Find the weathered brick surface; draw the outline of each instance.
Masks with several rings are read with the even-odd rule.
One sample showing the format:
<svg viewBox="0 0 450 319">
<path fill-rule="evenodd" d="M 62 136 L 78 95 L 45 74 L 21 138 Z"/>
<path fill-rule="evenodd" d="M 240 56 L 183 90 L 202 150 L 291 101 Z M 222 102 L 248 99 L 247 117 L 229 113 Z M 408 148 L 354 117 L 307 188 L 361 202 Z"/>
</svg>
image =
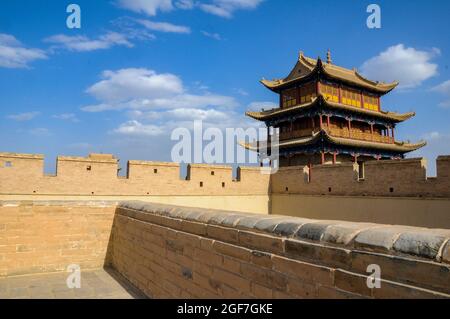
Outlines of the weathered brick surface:
<svg viewBox="0 0 450 319">
<path fill-rule="evenodd" d="M 72 264 L 80 265 L 84 269 L 95 269 L 103 266 L 107 257 L 107 247 L 110 240 L 112 226 L 116 203 L 97 202 L 79 203 L 43 203 L 30 203 L 23 205 L 16 205 L 0 206 L 0 236 L 0 277 L 5 276 L 21 275 L 37 273 L 66 271 L 67 267 Z"/>
<path fill-rule="evenodd" d="M 175 298 L 186 296 L 201 298 L 386 298 L 394 297 L 413 298 L 422 296 L 435 298 L 450 297 L 449 267 L 444 261 L 445 249 L 441 246 L 439 255 L 424 253 L 423 247 L 414 249 L 414 243 L 423 243 L 427 237 L 420 237 L 422 241 L 412 241 L 408 236 L 404 236 L 401 252 L 395 244 L 403 233 L 415 234 L 419 229 L 407 228 L 392 228 L 388 226 L 337 222 L 321 222 L 299 219 L 276 216 L 264 217 L 245 214 L 208 211 L 208 218 L 198 210 L 193 214 L 189 214 L 190 209 L 185 208 L 185 213 L 179 212 L 184 208 L 162 207 L 161 212 L 176 211 L 181 226 L 176 228 L 167 227 L 164 221 L 154 220 L 158 225 L 138 219 L 145 214 L 163 215 L 156 212 L 158 205 L 151 204 L 148 208 L 143 204 L 129 202 L 119 205 L 117 218 L 128 221 L 115 223 L 113 232 L 131 236 L 132 246 L 120 240 L 121 236 L 113 236 L 113 262 L 118 269 L 128 268 L 130 264 L 138 264 L 149 259 L 153 268 L 147 283 L 142 279 L 136 281 L 143 291 L 151 291 L 153 297 L 160 298 L 166 297 Z M 380 264 L 382 271 L 382 289 L 367 288 L 367 265 Z M 142 215 L 126 213 L 140 208 Z M 445 236 L 445 230 L 437 230 L 438 236 Z M 124 276 L 133 276 L 132 266 Z M 133 230 L 139 224 L 145 225 L 143 229 Z M 139 251 L 148 252 L 147 257 L 140 256 Z M 144 235 L 153 231 L 156 237 Z M 206 226 L 190 227 L 194 223 Z M 185 220 L 183 216 L 190 216 L 189 222 Z M 426 234 L 426 230 L 420 229 L 420 234 Z M 165 218 L 176 217 L 170 213 Z M 150 285 L 159 285 L 155 290 Z M 198 229 L 207 229 L 200 233 Z M 157 245 L 147 241 L 154 241 Z"/>
<path fill-rule="evenodd" d="M 279 216 L 266 217 L 232 212 L 205 210 L 137 202 L 122 203 L 116 208 L 114 203 L 71 203 L 67 202 L 45 203 L 28 202 L 21 205 L 0 205 L 0 276 L 27 274 L 37 272 L 65 271 L 68 264 L 79 264 L 83 269 L 96 268 L 108 263 L 150 298 L 398 298 L 450 298 L 450 276 L 448 231 L 336 222 L 322 222 Z M 367 267 L 374 264 L 381 266 L 382 289 L 367 288 Z"/>
</svg>

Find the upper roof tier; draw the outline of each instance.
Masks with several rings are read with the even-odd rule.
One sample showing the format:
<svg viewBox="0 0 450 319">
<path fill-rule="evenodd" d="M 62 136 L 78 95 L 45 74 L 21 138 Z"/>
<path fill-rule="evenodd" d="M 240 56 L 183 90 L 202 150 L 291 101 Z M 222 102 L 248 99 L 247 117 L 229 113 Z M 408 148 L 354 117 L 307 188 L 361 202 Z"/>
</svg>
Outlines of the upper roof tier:
<svg viewBox="0 0 450 319">
<path fill-rule="evenodd" d="M 398 86 L 399 82 L 387 83 L 369 80 L 365 78 L 355 69 L 351 70 L 335 65 L 331 63 L 331 58 L 329 58 L 327 63 L 323 63 L 320 58 L 314 59 L 304 56 L 302 51 L 294 68 L 286 78 L 273 80 L 272 81 L 263 79 L 261 83 L 271 90 L 278 93 L 282 89 L 297 81 L 310 78 L 317 74 L 324 74 L 326 77 L 347 83 L 359 87 L 382 94 L 386 94 Z"/>
</svg>

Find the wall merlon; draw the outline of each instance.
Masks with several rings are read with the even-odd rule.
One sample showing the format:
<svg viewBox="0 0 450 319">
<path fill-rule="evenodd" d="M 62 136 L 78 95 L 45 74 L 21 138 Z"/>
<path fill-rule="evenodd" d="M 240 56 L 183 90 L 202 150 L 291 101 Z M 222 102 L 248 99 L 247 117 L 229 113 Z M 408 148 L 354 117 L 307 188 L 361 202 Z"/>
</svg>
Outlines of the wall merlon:
<svg viewBox="0 0 450 319">
<path fill-rule="evenodd" d="M 87 157 L 83 157 L 65 156 L 58 156 L 57 159 L 58 162 L 70 161 L 73 162 L 81 162 L 100 163 L 105 163 L 116 164 L 118 163 L 118 159 L 114 158 L 113 155 L 105 154 L 91 154 Z"/>
<path fill-rule="evenodd" d="M 130 164 L 128 165 L 135 165 L 150 166 L 169 167 L 173 167 L 177 168 L 181 166 L 177 163 L 167 162 L 161 162 L 147 161 L 131 160 L 127 162 Z"/>
<path fill-rule="evenodd" d="M 27 159 L 44 159 L 44 155 L 40 154 L 30 154 L 12 153 L 0 153 L 0 158 L 8 158 Z"/>
</svg>

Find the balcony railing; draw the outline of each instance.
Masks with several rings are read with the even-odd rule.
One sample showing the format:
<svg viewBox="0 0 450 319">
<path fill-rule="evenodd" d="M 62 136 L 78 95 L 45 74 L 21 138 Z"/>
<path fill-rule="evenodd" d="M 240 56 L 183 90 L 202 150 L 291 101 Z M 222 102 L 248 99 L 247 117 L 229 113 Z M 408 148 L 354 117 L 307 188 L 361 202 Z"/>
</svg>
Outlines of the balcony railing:
<svg viewBox="0 0 450 319">
<path fill-rule="evenodd" d="M 354 129 L 350 130 L 346 129 L 328 128 L 327 131 L 330 135 L 336 137 L 347 138 L 366 141 L 390 144 L 394 143 L 394 137 L 383 136 L 375 133 L 373 135 L 369 132 L 362 132 Z M 288 132 L 284 132 L 280 133 L 280 140 L 284 140 L 300 138 L 304 137 L 313 136 L 311 135 L 319 130 L 317 129 L 314 130 L 310 129 L 304 129 Z"/>
<path fill-rule="evenodd" d="M 395 142 L 393 137 L 385 136 L 380 135 L 375 133 L 373 134 L 369 132 L 360 132 L 362 131 L 351 129 L 353 130 L 343 129 L 342 129 L 331 128 L 327 129 L 328 133 L 332 136 L 338 137 L 355 139 L 359 140 L 375 142 L 391 144 Z"/>
</svg>

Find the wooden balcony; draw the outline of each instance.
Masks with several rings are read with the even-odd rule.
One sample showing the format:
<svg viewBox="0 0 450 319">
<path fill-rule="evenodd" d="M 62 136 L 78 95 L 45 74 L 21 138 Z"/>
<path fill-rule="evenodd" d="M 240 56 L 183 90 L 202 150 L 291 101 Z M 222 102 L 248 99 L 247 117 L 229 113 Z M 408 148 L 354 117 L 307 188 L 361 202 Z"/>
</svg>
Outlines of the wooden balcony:
<svg viewBox="0 0 450 319">
<path fill-rule="evenodd" d="M 394 137 L 382 136 L 376 133 L 372 134 L 369 132 L 362 132 L 358 130 L 353 129 L 350 131 L 347 129 L 325 128 L 329 135 L 336 137 L 347 138 L 366 141 L 390 144 L 394 143 Z M 295 139 L 305 137 L 312 136 L 314 130 L 310 129 L 303 129 L 290 132 L 286 132 L 280 133 L 280 140 L 284 140 Z M 318 129 L 315 129 L 314 132 L 318 132 Z"/>
<path fill-rule="evenodd" d="M 372 134 L 369 132 L 360 132 L 362 131 L 351 129 L 353 130 L 343 129 L 330 128 L 326 130 L 331 136 L 354 139 L 359 140 L 374 142 L 390 144 L 394 143 L 394 139 L 392 137 L 384 136 L 377 134 L 376 133 Z"/>
</svg>

